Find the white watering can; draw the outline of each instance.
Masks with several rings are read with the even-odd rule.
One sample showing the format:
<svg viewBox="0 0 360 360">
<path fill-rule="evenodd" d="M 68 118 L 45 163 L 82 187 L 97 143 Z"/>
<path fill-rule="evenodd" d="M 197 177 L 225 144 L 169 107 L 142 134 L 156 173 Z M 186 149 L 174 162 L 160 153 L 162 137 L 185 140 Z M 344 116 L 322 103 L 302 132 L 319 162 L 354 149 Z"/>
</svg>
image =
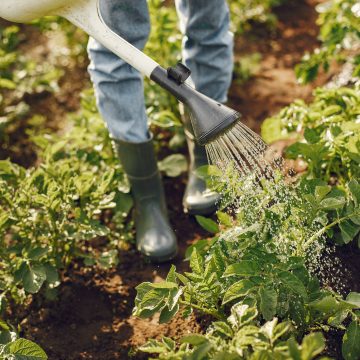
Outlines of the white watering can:
<svg viewBox="0 0 360 360">
<path fill-rule="evenodd" d="M 10 21 L 24 23 L 48 15 L 57 15 L 65 18 L 83 30 L 144 75 L 150 78 L 170 92 L 179 100 L 188 106 L 192 115 L 192 124 L 195 137 L 200 145 L 205 145 L 231 127 L 239 119 L 240 114 L 224 105 L 217 102 L 200 93 L 184 82 L 190 76 L 190 72 L 184 65 L 180 64 L 166 71 L 159 64 L 112 31 L 105 23 L 100 12 L 99 0 L 0 0 L 0 16 Z"/>
</svg>

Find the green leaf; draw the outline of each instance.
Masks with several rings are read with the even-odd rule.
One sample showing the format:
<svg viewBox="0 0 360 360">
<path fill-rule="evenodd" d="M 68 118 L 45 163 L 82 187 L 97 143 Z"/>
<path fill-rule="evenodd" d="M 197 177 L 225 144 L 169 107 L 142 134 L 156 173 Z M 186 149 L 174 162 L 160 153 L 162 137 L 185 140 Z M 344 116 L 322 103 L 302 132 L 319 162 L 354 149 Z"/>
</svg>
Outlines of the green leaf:
<svg viewBox="0 0 360 360">
<path fill-rule="evenodd" d="M 205 359 L 208 354 L 212 348 L 213 346 L 207 339 L 206 342 L 205 342 L 200 345 L 196 347 L 192 354 L 191 354 L 187 356 L 187 360 L 201 360 Z"/>
<path fill-rule="evenodd" d="M 134 310 L 134 315 L 138 316 L 142 318 L 147 318 L 152 316 L 166 305 L 165 301 L 165 297 L 168 293 L 168 290 L 160 289 L 153 289 L 147 292 L 143 295 L 142 293 L 146 289 L 142 290 L 137 288 L 138 290 L 138 295 L 136 301 L 136 306 Z M 140 297 L 142 295 L 144 296 Z"/>
<path fill-rule="evenodd" d="M 292 336 L 288 341 L 287 343 L 288 345 L 289 353 L 291 357 L 292 360 L 302 360 L 300 348 L 296 341 Z"/>
<path fill-rule="evenodd" d="M 275 142 L 275 141 L 290 137 L 289 136 L 286 132 L 285 135 L 283 129 L 283 124 L 280 117 L 272 117 L 270 118 L 265 119 L 261 126 L 261 135 L 265 142 L 270 143 L 268 144 Z"/>
<path fill-rule="evenodd" d="M 197 274 L 203 274 L 204 270 L 204 261 L 202 257 L 194 247 L 190 260 L 190 266 L 194 273 L 195 272 Z"/>
<path fill-rule="evenodd" d="M 5 346 L 4 353 L 7 355 L 12 355 L 12 360 L 47 360 L 48 358 L 45 352 L 36 344 L 28 340 L 24 339 L 19 339 Z"/>
<path fill-rule="evenodd" d="M 315 129 L 311 128 L 305 128 L 304 135 L 305 140 L 310 144 L 314 144 L 320 141 L 320 136 Z"/>
<path fill-rule="evenodd" d="M 189 335 L 184 336 L 180 339 L 180 343 L 186 343 L 195 346 L 202 344 L 207 341 L 206 337 L 202 335 L 198 334 L 191 334 Z"/>
<path fill-rule="evenodd" d="M 350 292 L 347 297 L 346 300 L 346 302 L 354 305 L 358 308 L 360 308 L 360 293 L 354 292 Z"/>
<path fill-rule="evenodd" d="M 291 322 L 289 321 L 285 321 L 276 325 L 274 330 L 273 333 L 273 337 L 272 335 L 273 342 L 274 342 L 285 334 L 290 330 L 291 326 Z"/>
<path fill-rule="evenodd" d="M 45 264 L 44 266 L 46 274 L 46 281 L 50 284 L 52 288 L 59 286 L 60 284 L 59 274 L 58 271 L 55 266 L 54 266 L 50 264 Z"/>
<path fill-rule="evenodd" d="M 143 345 L 144 346 L 139 347 L 139 350 L 146 353 L 158 354 L 165 353 L 167 350 L 168 352 L 167 346 L 163 343 L 153 339 L 150 339 L 150 340 Z"/>
<path fill-rule="evenodd" d="M 353 240 L 360 230 L 360 226 L 355 224 L 350 220 L 344 220 L 346 221 L 342 221 L 339 225 L 339 227 L 341 231 L 341 235 L 344 242 L 346 244 Z"/>
<path fill-rule="evenodd" d="M 41 288 L 46 279 L 46 271 L 43 265 L 34 265 L 32 266 L 27 266 L 25 272 L 24 272 L 22 281 L 23 281 L 24 290 L 29 293 L 34 294 L 38 292 Z"/>
<path fill-rule="evenodd" d="M 284 285 L 292 291 L 300 296 L 305 299 L 307 298 L 307 292 L 305 287 L 301 280 L 291 273 L 286 271 L 283 271 L 278 274 L 279 278 Z"/>
<path fill-rule="evenodd" d="M 301 360 L 309 360 L 313 359 L 323 351 L 325 347 L 325 341 L 324 336 L 320 333 L 312 333 L 304 337 L 301 347 Z"/>
<path fill-rule="evenodd" d="M 233 218 L 228 214 L 224 212 L 220 211 L 219 210 L 216 214 L 220 223 L 225 226 L 230 227 L 233 225 Z"/>
<path fill-rule="evenodd" d="M 171 267 L 168 274 L 166 278 L 166 282 L 176 283 L 176 267 L 175 265 L 171 265 Z"/>
<path fill-rule="evenodd" d="M 217 167 L 213 165 L 205 165 L 196 169 L 196 174 L 200 177 L 205 179 L 211 177 L 222 177 L 223 175 L 222 171 Z"/>
<path fill-rule="evenodd" d="M 332 313 L 336 311 L 340 308 L 340 303 L 336 300 L 334 296 L 328 295 L 319 300 L 310 303 L 310 306 L 314 309 L 322 313 L 327 314 Z"/>
<path fill-rule="evenodd" d="M 176 283 L 164 281 L 162 282 L 156 283 L 152 283 L 151 286 L 152 288 L 157 289 L 174 289 L 178 287 L 178 284 Z"/>
<path fill-rule="evenodd" d="M 119 257 L 118 251 L 115 249 L 108 251 L 104 251 L 97 260 L 99 265 L 103 268 L 105 269 L 109 269 L 118 265 L 119 260 L 118 255 Z"/>
<path fill-rule="evenodd" d="M 159 162 L 159 170 L 165 172 L 166 175 L 170 177 L 175 177 L 179 176 L 184 172 L 186 171 L 188 166 L 187 161 L 184 155 L 180 154 L 174 154 L 167 157 L 163 160 Z"/>
<path fill-rule="evenodd" d="M 335 210 L 343 208 L 346 202 L 346 199 L 342 197 L 333 197 L 331 198 L 327 198 L 323 199 L 320 203 L 320 207 L 324 210 Z"/>
<path fill-rule="evenodd" d="M 245 279 L 240 281 L 239 281 L 230 286 L 224 295 L 222 304 L 224 305 L 225 304 L 229 302 L 238 298 L 246 296 L 256 285 L 252 281 Z"/>
<path fill-rule="evenodd" d="M 45 255 L 49 252 L 49 248 L 47 247 L 38 247 L 31 249 L 28 254 L 28 258 L 32 260 L 37 260 L 41 258 L 41 257 Z"/>
<path fill-rule="evenodd" d="M 357 321 L 353 321 L 348 327 L 346 332 L 343 337 L 342 354 L 345 360 L 358 360 L 360 355 L 360 326 L 358 322 Z"/>
<path fill-rule="evenodd" d="M 213 233 L 215 234 L 219 232 L 219 227 L 217 223 L 211 219 L 198 215 L 196 217 L 197 222 L 199 223 L 202 228 L 211 233 Z"/>
<path fill-rule="evenodd" d="M 179 304 L 177 304 L 173 307 L 174 308 L 170 310 L 168 306 L 164 307 L 161 312 L 160 314 L 159 323 L 162 324 L 169 322 L 176 314 L 179 310 Z"/>
<path fill-rule="evenodd" d="M 287 321 L 286 321 L 279 323 L 277 318 L 275 318 L 271 321 L 267 321 L 261 328 L 260 331 L 269 339 L 271 343 L 273 343 L 287 333 L 291 327 L 291 322 Z"/>
<path fill-rule="evenodd" d="M 258 315 L 258 311 L 256 307 L 251 307 L 246 304 L 242 304 L 241 302 L 232 306 L 231 310 L 231 314 L 228 318 L 228 321 L 235 327 L 239 328 L 243 327 L 248 324 L 255 319 Z"/>
<path fill-rule="evenodd" d="M 212 328 L 213 326 L 214 330 L 227 337 L 231 337 L 233 336 L 233 332 L 230 326 L 225 322 L 219 321 L 217 321 L 212 323 Z"/>
<path fill-rule="evenodd" d="M 259 290 L 260 302 L 260 310 L 265 320 L 269 321 L 270 320 L 275 316 L 278 301 L 278 297 L 277 293 L 274 289 L 261 287 Z"/>
<path fill-rule="evenodd" d="M 318 201 L 319 201 L 323 200 L 326 195 L 331 191 L 331 186 L 316 186 L 315 191 L 315 196 Z"/>
<path fill-rule="evenodd" d="M 353 199 L 357 207 L 358 206 L 360 205 L 360 185 L 357 180 L 353 179 L 348 184 L 349 189 L 351 193 Z"/>
<path fill-rule="evenodd" d="M 2 78 L 0 78 L 0 88 L 9 89 L 7 90 L 12 90 L 16 89 L 16 83 L 13 81 L 8 79 Z"/>
<path fill-rule="evenodd" d="M 261 269 L 260 265 L 256 262 L 251 260 L 243 260 L 243 261 L 228 266 L 225 271 L 223 275 L 223 277 L 227 277 L 236 275 L 239 276 L 250 276 L 258 274 Z"/>
</svg>

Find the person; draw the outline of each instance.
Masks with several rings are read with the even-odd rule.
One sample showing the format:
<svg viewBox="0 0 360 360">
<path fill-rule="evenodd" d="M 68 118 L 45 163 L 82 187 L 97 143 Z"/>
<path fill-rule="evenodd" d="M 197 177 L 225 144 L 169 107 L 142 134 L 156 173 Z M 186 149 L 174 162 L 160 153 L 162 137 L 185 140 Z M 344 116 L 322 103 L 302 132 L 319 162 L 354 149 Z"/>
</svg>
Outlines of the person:
<svg viewBox="0 0 360 360">
<path fill-rule="evenodd" d="M 88 49 L 90 59 L 89 72 L 94 86 L 99 110 L 106 123 L 116 148 L 119 159 L 130 182 L 135 203 L 136 242 L 138 250 L 152 261 L 161 262 L 171 260 L 177 254 L 177 240 L 169 222 L 164 193 L 153 145 L 152 136 L 149 132 L 144 99 L 143 79 L 140 73 L 108 50 L 94 39 L 90 39 Z M 230 31 L 230 21 L 229 8 L 226 0 L 175 0 L 176 9 L 180 20 L 180 28 L 183 35 L 182 59 L 185 64 L 192 72 L 191 81 L 197 90 L 219 102 L 223 103 L 227 101 L 227 93 L 231 82 L 233 69 L 233 35 Z M 150 31 L 150 21 L 147 0 L 103 0 L 100 4 L 100 12 L 106 24 L 114 31 L 133 45 L 142 50 L 146 44 Z M 184 110 L 182 114 L 190 157 L 189 176 L 183 202 L 184 210 L 190 214 L 206 215 L 214 212 L 219 195 L 207 190 L 205 182 L 196 176 L 195 169 L 208 163 L 205 148 L 196 144 L 192 135 L 189 117 Z"/>
</svg>

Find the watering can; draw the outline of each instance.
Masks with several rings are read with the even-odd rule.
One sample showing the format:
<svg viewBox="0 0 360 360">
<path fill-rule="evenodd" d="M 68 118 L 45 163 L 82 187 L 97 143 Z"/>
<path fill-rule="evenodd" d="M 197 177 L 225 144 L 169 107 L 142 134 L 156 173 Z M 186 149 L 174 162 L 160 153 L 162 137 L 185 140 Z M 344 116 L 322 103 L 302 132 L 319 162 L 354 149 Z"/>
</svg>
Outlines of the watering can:
<svg viewBox="0 0 360 360">
<path fill-rule="evenodd" d="M 191 114 L 191 120 L 195 138 L 200 145 L 204 145 L 210 142 L 231 128 L 241 116 L 238 112 L 200 93 L 190 86 L 186 81 L 190 74 L 190 70 L 180 63 L 173 67 L 165 69 L 152 59 L 111 30 L 106 24 L 100 13 L 100 0 L 0 0 L 0 16 L 10 21 L 25 23 L 47 15 L 56 15 L 64 17 L 77 26 L 136 69 L 145 76 L 151 79 L 171 93 L 180 101 L 187 106 Z"/>
</svg>

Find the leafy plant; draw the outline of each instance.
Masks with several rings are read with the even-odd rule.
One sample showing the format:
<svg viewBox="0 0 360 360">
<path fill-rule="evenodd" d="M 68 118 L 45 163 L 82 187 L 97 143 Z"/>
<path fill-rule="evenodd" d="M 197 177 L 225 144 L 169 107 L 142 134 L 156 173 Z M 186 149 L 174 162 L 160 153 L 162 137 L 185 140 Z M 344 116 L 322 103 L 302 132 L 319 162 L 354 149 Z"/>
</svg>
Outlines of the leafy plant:
<svg viewBox="0 0 360 360">
<path fill-rule="evenodd" d="M 302 100 L 298 100 L 284 109 L 277 115 L 266 120 L 262 126 L 262 135 L 266 142 L 272 142 L 280 139 L 289 138 L 296 140 L 300 140 L 291 145 L 286 149 L 285 156 L 291 159 L 301 158 L 308 163 L 308 177 L 319 177 L 329 181 L 334 177 L 336 181 L 342 184 L 351 179 L 360 177 L 359 167 L 360 161 L 360 126 L 358 119 L 360 108 L 360 89 L 357 85 L 354 89 L 348 88 L 329 89 L 321 88 L 316 89 L 314 93 L 314 100 L 310 105 L 306 105 Z"/>
<path fill-rule="evenodd" d="M 176 12 L 174 6 L 165 6 L 165 0 L 151 0 L 148 2 L 151 18 L 152 30 L 145 51 L 150 54 L 164 67 L 170 66 L 174 66 L 177 62 L 181 60 L 181 35 L 177 26 L 178 21 Z M 181 125 L 178 105 L 178 101 L 170 94 L 149 80 L 145 80 L 145 86 L 147 113 L 152 124 L 165 128 L 172 128 L 178 132 Z M 166 47 L 162 45 L 166 43 Z"/>
<path fill-rule="evenodd" d="M 264 23 L 273 28 L 276 23 L 277 19 L 272 10 L 275 7 L 285 2 L 285 0 L 267 0 L 263 1 L 259 0 L 230 0 L 229 4 L 232 16 L 233 31 L 240 34 L 250 29 L 251 23 Z"/>
<path fill-rule="evenodd" d="M 336 60 L 341 61 L 346 60 L 351 62 L 354 66 L 354 76 L 360 76 L 360 56 L 358 52 L 360 41 L 360 25 L 359 27 L 360 9 L 359 4 L 357 0 L 330 0 L 318 5 L 317 9 L 320 14 L 318 20 L 318 24 L 320 27 L 320 40 L 323 44 L 312 54 L 306 54 L 301 62 L 296 68 L 296 73 L 298 78 L 301 83 L 306 83 L 315 79 L 321 66 L 326 72 L 329 68 L 332 60 Z"/>
<path fill-rule="evenodd" d="M 255 75 L 259 68 L 259 66 L 261 59 L 261 54 L 259 53 L 253 53 L 253 54 L 246 56 L 241 57 L 239 60 L 235 61 L 234 67 L 235 81 L 240 85 L 244 83 L 250 79 Z"/>
<path fill-rule="evenodd" d="M 253 319 L 258 325 L 276 318 L 292 324 L 295 338 L 301 337 L 311 329 L 332 327 L 344 329 L 346 318 L 357 322 L 358 294 L 351 294 L 345 299 L 331 291 L 322 289 L 317 279 L 308 269 L 314 269 L 324 246 L 324 234 L 332 236 L 337 228 L 345 239 L 350 233 L 344 230 L 348 228 L 348 219 L 357 230 L 350 234 L 355 237 L 360 229 L 358 223 L 360 212 L 358 205 L 359 184 L 354 180 L 348 186 L 351 196 L 336 189 L 332 190 L 326 183 L 319 180 L 303 181 L 292 190 L 280 183 L 264 182 L 261 187 L 252 192 L 246 191 L 248 185 L 237 182 L 235 189 L 231 189 L 232 196 L 237 200 L 236 217 L 231 220 L 222 213 L 220 217 L 223 224 L 221 232 L 211 220 L 198 217 L 199 223 L 212 232 L 218 232 L 217 236 L 206 245 L 201 243 L 193 245 L 190 257 L 191 272 L 177 273 L 173 265 L 164 283 L 143 283 L 137 287 L 134 315 L 146 318 L 160 312 L 160 322 L 167 322 L 182 308 L 186 315 L 195 309 L 214 318 L 214 324 L 221 322 L 223 328 L 231 326 L 231 309 L 235 306 L 252 308 Z M 214 180 L 215 171 L 211 171 L 212 181 L 219 184 L 222 189 L 229 184 L 222 173 Z M 173 359 L 175 347 L 165 351 L 163 347 L 168 345 L 166 340 L 161 349 L 162 359 Z M 302 359 L 301 348 L 290 340 L 288 351 Z M 197 351 L 192 347 L 181 345 L 179 349 L 187 354 Z M 212 359 L 211 350 L 213 346 L 208 345 L 203 359 Z M 253 358 L 248 353 L 244 358 Z M 343 215 L 342 211 L 348 211 L 347 215 Z"/>
<path fill-rule="evenodd" d="M 50 295 L 59 283 L 58 269 L 64 268 L 74 257 L 83 257 L 88 265 L 98 264 L 105 266 L 113 266 L 117 261 L 118 239 L 125 234 L 118 234 L 126 228 L 127 239 L 131 238 L 131 222 L 126 226 L 125 221 L 132 206 L 132 202 L 127 181 L 118 162 L 112 152 L 111 142 L 106 129 L 97 113 L 93 96 L 86 94 L 83 99 L 83 113 L 75 119 L 74 127 L 66 135 L 48 135 L 34 136 L 34 140 L 42 150 L 40 154 L 43 159 L 41 166 L 27 170 L 8 161 L 0 161 L 0 236 L 2 243 L 0 247 L 1 259 L 0 283 L 3 294 L 10 294 L 18 300 L 24 299 L 25 295 L 36 293 L 45 285 Z M 84 242 L 100 236 L 107 236 L 113 240 L 108 248 L 97 254 L 97 250 Z M 112 209 L 122 216 L 114 218 L 116 226 L 112 234 L 106 225 L 110 220 L 102 217 L 102 212 L 107 209 Z"/>
<path fill-rule="evenodd" d="M 6 323 L 0 319 L 0 360 L 47 360 L 48 358 L 45 352 L 36 344 L 28 340 L 21 338 L 19 338 L 17 332 L 13 329 Z"/>
<path fill-rule="evenodd" d="M 58 68 L 48 62 L 38 64 L 32 59 L 24 55 L 19 51 L 19 47 L 23 39 L 18 26 L 10 26 L 0 29 L 0 130 L 0 140 L 4 148 L 15 146 L 10 141 L 9 134 L 18 131 L 24 125 L 24 121 L 29 119 L 28 124 L 30 128 L 32 122 L 38 122 L 40 118 L 32 118 L 30 111 L 30 107 L 24 99 L 25 95 L 39 94 L 43 92 L 52 92 L 58 90 L 58 81 L 62 75 L 62 71 Z"/>
<path fill-rule="evenodd" d="M 159 354 L 159 359 L 166 359 L 170 360 L 183 359 L 222 359 L 220 360 L 230 359 L 234 360 L 247 358 L 256 359 L 292 359 L 310 360 L 315 358 L 324 350 L 325 342 L 323 335 L 320 333 L 315 333 L 305 336 L 301 344 L 298 344 L 291 335 L 293 328 L 290 322 L 285 322 L 279 323 L 277 318 L 267 322 L 260 327 L 254 320 L 257 310 L 246 305 L 234 305 L 231 309 L 231 314 L 228 319 L 228 322 L 214 322 L 205 335 L 193 334 L 182 337 L 179 342 L 179 346 L 172 340 L 168 338 L 163 338 L 162 342 L 152 340 L 140 348 L 143 352 L 155 354 Z"/>
</svg>

